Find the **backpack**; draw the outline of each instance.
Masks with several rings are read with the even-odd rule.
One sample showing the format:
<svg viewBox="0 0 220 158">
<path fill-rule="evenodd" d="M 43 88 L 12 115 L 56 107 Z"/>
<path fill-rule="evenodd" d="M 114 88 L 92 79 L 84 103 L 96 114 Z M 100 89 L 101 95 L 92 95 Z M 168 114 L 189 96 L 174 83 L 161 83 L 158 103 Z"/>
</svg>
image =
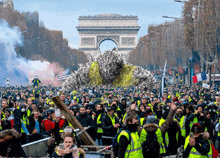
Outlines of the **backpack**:
<svg viewBox="0 0 220 158">
<path fill-rule="evenodd" d="M 158 158 L 158 157 L 160 153 L 160 146 L 157 140 L 157 136 L 155 132 L 147 132 L 146 140 L 147 141 L 143 142 L 142 146 L 142 150 L 144 158 Z"/>
<path fill-rule="evenodd" d="M 112 142 L 112 146 L 113 152 L 115 157 L 119 157 L 118 156 L 119 142 L 118 144 L 117 139 L 120 133 L 124 130 L 129 134 L 129 145 L 131 141 L 131 134 L 129 130 L 127 129 L 125 129 L 121 128 L 117 133 L 113 139 Z"/>
</svg>

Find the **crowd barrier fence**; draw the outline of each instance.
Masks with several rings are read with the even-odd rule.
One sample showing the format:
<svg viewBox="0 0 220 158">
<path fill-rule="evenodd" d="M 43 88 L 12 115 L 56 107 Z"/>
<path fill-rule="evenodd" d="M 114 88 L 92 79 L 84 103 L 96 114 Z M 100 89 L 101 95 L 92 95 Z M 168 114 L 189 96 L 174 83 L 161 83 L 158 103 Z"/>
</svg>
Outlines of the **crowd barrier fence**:
<svg viewBox="0 0 220 158">
<path fill-rule="evenodd" d="M 46 144 L 48 139 L 50 139 L 50 137 L 49 137 L 47 138 L 46 138 L 36 141 L 22 145 L 22 147 L 24 151 L 25 152 L 27 157 L 45 157 L 47 154 L 47 146 Z M 111 150 L 107 150 L 109 151 L 99 153 L 97 152 L 87 151 L 86 153 L 86 157 L 84 158 L 104 158 L 106 154 L 108 154 L 113 158 L 113 152 Z M 176 158 L 176 156 L 174 155 L 170 156 L 165 157 L 167 158 Z M 90 146 L 82 145 L 82 147 L 88 148 L 92 146 Z M 107 147 L 105 146 L 97 146 L 95 147 L 102 148 Z"/>
<path fill-rule="evenodd" d="M 46 144 L 48 139 L 50 139 L 50 137 L 49 137 L 47 138 L 46 138 L 36 141 L 22 145 L 22 147 L 24 151 L 25 152 L 27 157 L 38 156 L 36 157 L 41 157 L 46 156 L 47 146 Z"/>
</svg>

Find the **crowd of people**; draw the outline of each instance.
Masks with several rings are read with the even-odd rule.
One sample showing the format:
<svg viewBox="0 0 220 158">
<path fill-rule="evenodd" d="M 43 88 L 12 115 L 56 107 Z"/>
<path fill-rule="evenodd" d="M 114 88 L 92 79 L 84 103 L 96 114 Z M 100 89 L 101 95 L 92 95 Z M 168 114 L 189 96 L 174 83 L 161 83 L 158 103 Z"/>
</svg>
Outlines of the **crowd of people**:
<svg viewBox="0 0 220 158">
<path fill-rule="evenodd" d="M 220 151 L 220 127 L 219 123 L 220 99 L 219 87 L 207 89 L 195 85 L 190 87 L 177 85 L 170 85 L 166 87 L 163 93 L 163 97 L 159 97 L 160 90 L 157 84 L 153 90 L 140 91 L 130 87 L 125 88 L 119 87 L 114 87 L 109 85 L 87 86 L 77 91 L 62 91 L 61 87 L 41 86 L 41 82 L 37 81 L 32 86 L 6 87 L 0 87 L 2 100 L 1 102 L 0 147 L 9 145 L 12 139 L 16 139 L 18 143 L 24 144 L 38 140 L 43 138 L 50 137 L 47 143 L 48 147 L 48 155 L 55 157 L 61 156 L 72 157 L 85 157 L 85 152 L 81 146 L 85 144 L 75 132 L 72 126 L 66 119 L 64 114 L 59 111 L 51 98 L 58 95 L 68 108 L 73 115 L 75 116 L 97 145 L 113 145 L 113 150 L 116 157 L 121 158 L 129 157 L 144 158 L 164 157 L 171 155 L 178 155 L 178 149 L 183 148 L 182 156 L 185 158 L 190 157 L 212 157 Z M 1 150 L 0 155 L 3 156 L 16 154 L 16 156 L 24 156 L 25 154 L 20 146 L 13 145 L 17 147 L 15 153 L 7 150 Z"/>
</svg>

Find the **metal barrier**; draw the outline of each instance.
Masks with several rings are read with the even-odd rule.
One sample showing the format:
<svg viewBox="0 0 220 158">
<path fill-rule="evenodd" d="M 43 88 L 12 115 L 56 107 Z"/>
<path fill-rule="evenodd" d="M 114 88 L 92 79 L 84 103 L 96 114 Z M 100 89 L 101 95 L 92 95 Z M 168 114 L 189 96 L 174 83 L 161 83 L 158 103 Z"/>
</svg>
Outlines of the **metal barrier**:
<svg viewBox="0 0 220 158">
<path fill-rule="evenodd" d="M 47 146 L 46 144 L 48 139 L 50 139 L 50 137 L 49 137 L 47 138 L 46 138 L 36 141 L 22 145 L 22 147 L 24 151 L 25 152 L 27 157 L 36 156 L 37 156 L 41 157 L 46 156 Z"/>
<path fill-rule="evenodd" d="M 82 149 L 83 147 L 86 152 L 86 158 L 105 158 L 106 155 L 108 155 L 112 158 L 114 158 L 114 154 L 112 150 L 110 150 L 111 146 L 99 146 L 85 145 L 81 145 Z M 90 148 L 97 148 L 98 151 L 91 151 L 87 150 Z"/>
<path fill-rule="evenodd" d="M 50 139 L 50 137 L 49 137 L 37 141 L 22 145 L 22 147 L 24 151 L 25 152 L 27 157 L 43 157 L 47 155 L 46 150 L 47 152 L 47 146 L 46 144 L 48 139 Z M 97 152 L 87 151 L 86 152 L 86 158 L 104 158 L 106 154 L 107 155 L 110 155 L 111 157 L 112 158 L 114 157 L 112 150 L 105 150 L 106 147 L 109 147 L 107 146 L 96 146 L 82 145 L 83 148 L 97 148 L 102 149 Z M 176 158 L 176 155 L 171 155 L 173 156 L 168 156 L 164 158 Z"/>
</svg>

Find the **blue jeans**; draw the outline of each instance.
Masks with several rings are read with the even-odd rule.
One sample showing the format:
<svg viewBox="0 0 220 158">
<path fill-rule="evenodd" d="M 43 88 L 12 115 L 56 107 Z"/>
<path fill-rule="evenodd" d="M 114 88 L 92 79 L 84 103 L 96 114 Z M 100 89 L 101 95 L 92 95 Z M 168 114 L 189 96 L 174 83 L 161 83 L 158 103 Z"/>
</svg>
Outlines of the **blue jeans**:
<svg viewBox="0 0 220 158">
<path fill-rule="evenodd" d="M 102 140 L 102 138 L 98 139 L 96 139 L 95 142 L 97 145 L 103 145 Z"/>
</svg>

